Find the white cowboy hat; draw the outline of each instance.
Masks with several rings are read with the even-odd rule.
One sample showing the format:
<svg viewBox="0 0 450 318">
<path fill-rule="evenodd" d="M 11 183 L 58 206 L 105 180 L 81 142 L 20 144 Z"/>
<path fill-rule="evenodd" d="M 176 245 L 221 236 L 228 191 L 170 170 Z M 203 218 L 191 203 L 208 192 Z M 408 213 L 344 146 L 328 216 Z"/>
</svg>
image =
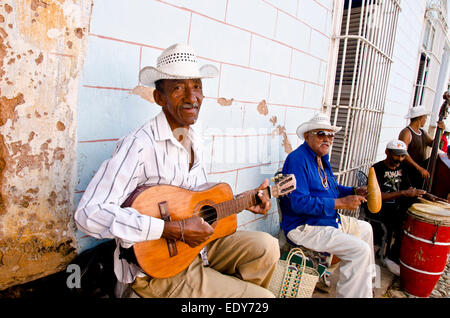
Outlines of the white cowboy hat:
<svg viewBox="0 0 450 318">
<path fill-rule="evenodd" d="M 181 79 L 212 78 L 218 76 L 218 70 L 214 65 L 208 64 L 201 66 L 199 64 L 193 48 L 188 45 L 179 43 L 171 46 L 164 50 L 157 59 L 157 67 L 148 66 L 144 67 L 139 73 L 139 81 L 144 85 L 153 87 L 155 82 L 161 79 Z"/>
<path fill-rule="evenodd" d="M 327 114 L 321 113 L 317 113 L 307 122 L 302 123 L 297 129 L 296 132 L 298 136 L 300 139 L 304 139 L 304 133 L 308 132 L 309 131 L 318 129 L 331 130 L 335 133 L 336 133 L 342 129 L 342 127 L 339 127 L 331 125 L 329 116 Z"/>
<path fill-rule="evenodd" d="M 426 109 L 425 106 L 417 106 L 409 109 L 408 113 L 405 117 L 406 119 L 410 119 L 425 115 L 429 115 L 432 113 Z"/>
</svg>

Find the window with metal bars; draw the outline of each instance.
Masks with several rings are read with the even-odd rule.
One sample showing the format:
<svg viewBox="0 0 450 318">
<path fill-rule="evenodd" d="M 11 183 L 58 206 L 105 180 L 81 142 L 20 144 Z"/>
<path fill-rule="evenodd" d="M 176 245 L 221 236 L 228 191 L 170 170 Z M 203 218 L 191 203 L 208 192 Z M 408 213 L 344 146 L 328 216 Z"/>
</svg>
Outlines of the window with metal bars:
<svg viewBox="0 0 450 318">
<path fill-rule="evenodd" d="M 433 51 L 433 47 L 436 30 L 431 21 L 427 19 L 425 23 L 425 29 L 423 38 L 418 71 L 414 92 L 413 107 L 423 105 L 423 99 L 426 85 L 427 85 L 428 72 L 430 68 L 430 62 L 431 60 L 430 55 Z"/>
<path fill-rule="evenodd" d="M 345 0 L 340 35 L 333 38 L 333 41 L 339 41 L 339 45 L 331 107 L 331 118 L 332 124 L 343 127 L 334 140 L 330 162 L 339 183 L 348 186 L 355 186 L 357 182 L 357 174 L 360 170 L 366 173 L 375 160 L 382 120 L 391 65 L 398 18 L 400 10 L 400 2 L 396 0 Z"/>
<path fill-rule="evenodd" d="M 425 52 L 421 52 L 420 60 L 417 79 L 415 87 L 414 99 L 413 103 L 413 107 L 423 105 L 423 100 L 424 90 L 427 83 L 427 77 L 429 68 L 430 60 L 430 59 Z"/>
</svg>

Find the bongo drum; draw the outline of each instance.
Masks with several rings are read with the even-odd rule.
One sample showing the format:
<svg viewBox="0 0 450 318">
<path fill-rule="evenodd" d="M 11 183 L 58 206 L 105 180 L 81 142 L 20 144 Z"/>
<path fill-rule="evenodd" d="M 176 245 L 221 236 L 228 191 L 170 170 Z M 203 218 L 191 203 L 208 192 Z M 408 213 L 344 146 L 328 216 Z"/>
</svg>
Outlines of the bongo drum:
<svg viewBox="0 0 450 318">
<path fill-rule="evenodd" d="M 434 205 L 419 203 L 415 203 L 407 211 L 408 216 L 403 228 L 404 233 L 401 244 L 400 257 L 400 275 L 401 285 L 405 292 L 411 295 L 419 297 L 428 297 L 431 293 L 444 270 L 446 266 L 447 258 L 450 251 L 450 210 Z"/>
</svg>

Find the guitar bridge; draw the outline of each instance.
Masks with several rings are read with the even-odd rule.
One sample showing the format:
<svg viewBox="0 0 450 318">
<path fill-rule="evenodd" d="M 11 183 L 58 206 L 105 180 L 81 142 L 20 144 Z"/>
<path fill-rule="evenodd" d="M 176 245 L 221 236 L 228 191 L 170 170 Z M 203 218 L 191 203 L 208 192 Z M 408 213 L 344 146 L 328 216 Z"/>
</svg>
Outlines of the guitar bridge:
<svg viewBox="0 0 450 318">
<path fill-rule="evenodd" d="M 167 201 L 163 201 L 158 203 L 160 211 L 161 217 L 164 221 L 171 221 L 170 212 L 169 214 L 168 208 Z M 176 256 L 178 253 L 175 240 L 166 238 L 167 243 L 170 257 Z"/>
</svg>

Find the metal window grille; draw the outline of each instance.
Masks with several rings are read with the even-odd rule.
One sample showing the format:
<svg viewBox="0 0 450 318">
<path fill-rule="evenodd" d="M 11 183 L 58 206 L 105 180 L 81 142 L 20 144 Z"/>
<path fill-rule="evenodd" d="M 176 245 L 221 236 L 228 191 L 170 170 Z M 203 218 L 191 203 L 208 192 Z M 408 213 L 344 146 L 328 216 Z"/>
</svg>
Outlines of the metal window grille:
<svg viewBox="0 0 450 318">
<path fill-rule="evenodd" d="M 434 52 L 434 43 L 436 33 L 436 29 L 432 22 L 431 23 L 430 16 L 426 14 L 425 26 L 419 64 L 418 69 L 417 78 L 414 89 L 414 94 L 413 107 L 417 106 L 424 105 L 424 101 L 425 89 L 428 89 L 434 93 L 435 91 L 428 83 L 428 76 L 430 68 L 431 61 L 432 59 L 434 64 L 436 61 L 439 65 L 441 62 Z"/>
<path fill-rule="evenodd" d="M 422 52 L 421 54 L 419 66 L 417 79 L 415 87 L 414 99 L 413 103 L 413 107 L 423 105 L 423 102 L 424 90 L 427 83 L 427 77 L 429 68 L 430 60 L 430 59 L 425 52 Z"/>
<path fill-rule="evenodd" d="M 334 140 L 330 162 L 339 183 L 348 186 L 355 186 L 357 181 L 357 174 L 360 170 L 366 173 L 375 159 L 384 108 L 391 65 L 398 18 L 401 9 L 399 0 L 345 0 L 340 35 L 333 38 L 339 43 L 333 95 L 331 109 L 331 120 L 333 124 L 343 127 Z"/>
</svg>

